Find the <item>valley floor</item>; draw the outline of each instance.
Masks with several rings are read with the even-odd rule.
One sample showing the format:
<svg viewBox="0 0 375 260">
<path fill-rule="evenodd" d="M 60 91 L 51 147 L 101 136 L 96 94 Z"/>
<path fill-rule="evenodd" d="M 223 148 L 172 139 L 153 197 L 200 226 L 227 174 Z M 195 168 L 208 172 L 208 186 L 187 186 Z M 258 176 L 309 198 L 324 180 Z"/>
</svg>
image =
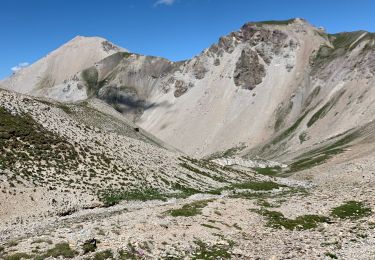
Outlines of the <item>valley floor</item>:
<svg viewBox="0 0 375 260">
<path fill-rule="evenodd" d="M 64 217 L 45 219 L 39 222 L 34 222 L 22 227 L 10 226 L 1 230 L 2 238 L 1 254 L 4 259 L 13 259 L 30 258 L 41 259 L 52 257 L 87 259 L 257 259 L 375 259 L 375 217 L 373 213 L 375 206 L 375 173 L 374 156 L 370 155 L 349 161 L 343 154 L 327 163 L 290 177 L 315 184 L 311 189 L 297 189 L 287 192 L 281 188 L 266 191 L 230 193 L 224 191 L 221 195 L 196 194 L 184 199 L 170 199 L 166 201 L 124 202 L 110 208 L 98 208 L 81 211 Z"/>
</svg>

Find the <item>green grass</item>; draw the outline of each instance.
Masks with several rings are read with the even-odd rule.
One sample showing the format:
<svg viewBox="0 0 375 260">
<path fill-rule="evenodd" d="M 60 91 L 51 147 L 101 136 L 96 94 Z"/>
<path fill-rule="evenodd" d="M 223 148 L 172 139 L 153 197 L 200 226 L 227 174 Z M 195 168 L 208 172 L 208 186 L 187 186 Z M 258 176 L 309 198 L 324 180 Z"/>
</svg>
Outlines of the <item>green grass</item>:
<svg viewBox="0 0 375 260">
<path fill-rule="evenodd" d="M 212 229 L 216 229 L 219 230 L 221 229 L 212 225 L 203 223 L 202 225 L 201 223 L 201 226 Z"/>
<path fill-rule="evenodd" d="M 247 147 L 245 144 L 241 144 L 241 145 L 236 146 L 228 149 L 224 151 L 218 152 L 215 153 L 208 156 L 207 159 L 212 160 L 212 159 L 223 158 L 230 158 L 235 156 L 238 154 Z"/>
<path fill-rule="evenodd" d="M 202 209 L 207 206 L 209 202 L 212 202 L 212 200 L 201 200 L 203 201 L 198 201 L 188 204 L 183 205 L 181 208 L 177 209 L 170 210 L 166 212 L 168 214 L 174 217 L 181 217 L 179 216 L 185 217 L 189 217 L 198 215 L 202 213 Z"/>
<path fill-rule="evenodd" d="M 326 251 L 325 256 L 332 258 L 330 259 L 338 259 L 338 258 L 335 254 L 328 252 L 327 253 Z"/>
<path fill-rule="evenodd" d="M 43 243 L 52 244 L 52 240 L 48 239 L 44 239 L 41 238 L 37 239 L 31 242 L 31 244 L 36 244 Z"/>
<path fill-rule="evenodd" d="M 262 25 L 260 24 L 275 25 L 288 25 L 293 23 L 294 21 L 295 23 L 295 18 L 291 18 L 293 19 L 281 20 L 268 20 L 264 21 L 254 22 L 254 24 L 258 24 Z"/>
<path fill-rule="evenodd" d="M 257 167 L 259 168 L 253 168 L 253 170 L 255 170 L 257 174 L 259 174 L 269 176 L 274 176 L 280 173 L 282 169 L 280 169 L 282 168 L 277 166 L 275 167 L 271 167 L 261 168 Z"/>
<path fill-rule="evenodd" d="M 313 101 L 319 94 L 321 90 L 321 86 L 317 86 L 317 87 L 313 89 L 313 91 L 309 94 L 304 103 L 304 108 L 306 108 L 310 106 Z"/>
<path fill-rule="evenodd" d="M 285 120 L 289 114 L 292 110 L 293 106 L 293 102 L 291 101 L 290 100 L 287 106 L 284 105 L 278 109 L 277 109 L 275 117 L 275 124 L 274 126 L 275 132 L 279 131 L 284 124 Z"/>
<path fill-rule="evenodd" d="M 108 250 L 103 251 L 95 253 L 94 257 L 91 259 L 96 260 L 113 259 L 113 255 L 112 251 L 108 249 Z"/>
<path fill-rule="evenodd" d="M 122 201 L 131 201 L 138 200 L 142 201 L 155 200 L 165 200 L 167 199 L 167 195 L 160 192 L 160 191 L 150 188 L 152 189 L 147 189 L 136 191 L 127 191 L 111 190 L 101 191 L 98 196 L 101 201 L 103 202 L 104 206 L 108 206 L 107 207 L 115 205 Z"/>
<path fill-rule="evenodd" d="M 266 200 L 267 199 L 261 198 L 257 200 L 256 204 L 262 207 L 268 207 L 266 208 L 274 207 L 274 205 L 273 205 Z"/>
<path fill-rule="evenodd" d="M 319 223 L 327 222 L 330 219 L 326 217 L 318 215 L 305 215 L 299 216 L 294 219 L 289 219 L 285 217 L 282 213 L 275 211 L 269 211 L 264 209 L 262 210 L 257 210 L 258 213 L 266 217 L 268 221 L 267 226 L 278 229 L 284 228 L 288 230 L 305 230 L 315 228 L 317 227 Z"/>
<path fill-rule="evenodd" d="M 285 173 L 291 173 L 300 171 L 311 168 L 318 165 L 322 164 L 335 155 L 339 154 L 345 151 L 345 147 L 346 149 L 352 141 L 359 137 L 360 134 L 359 131 L 354 131 L 354 132 L 347 134 L 335 142 L 332 143 L 319 148 L 314 149 L 296 158 L 294 162 L 289 165 L 289 169 Z"/>
<path fill-rule="evenodd" d="M 271 154 L 273 155 L 278 152 L 283 152 L 285 143 L 294 136 L 295 132 L 311 110 L 312 109 L 308 109 L 289 127 L 288 128 L 283 130 L 272 138 L 267 144 L 263 145 L 257 154 L 259 156 L 266 157 Z"/>
<path fill-rule="evenodd" d="M 351 219 L 353 220 L 362 218 L 371 214 L 372 211 L 371 208 L 367 207 L 366 206 L 363 202 L 352 201 L 348 201 L 346 202 L 340 206 L 333 208 L 331 212 L 331 216 L 342 219 Z"/>
<path fill-rule="evenodd" d="M 20 139 L 25 142 L 30 142 L 34 144 L 36 141 L 42 142 L 41 138 L 38 137 L 44 129 L 37 123 L 33 119 L 33 118 L 27 115 L 13 115 L 2 107 L 0 107 L 0 146 L 4 146 L 8 143 L 15 142 L 15 139 Z"/>
<path fill-rule="evenodd" d="M 119 254 L 118 259 L 121 260 L 137 260 L 137 256 L 134 254 L 132 254 L 126 251 L 122 250 L 118 252 L 120 253 Z"/>
<path fill-rule="evenodd" d="M 301 116 L 288 128 L 283 131 L 272 139 L 271 142 L 263 146 L 260 152 L 260 155 L 264 154 L 268 151 L 269 152 L 272 150 L 273 146 L 280 144 L 283 141 L 290 137 L 291 137 L 294 132 L 305 118 L 310 111 L 311 110 L 308 110 Z"/>
<path fill-rule="evenodd" d="M 28 114 L 20 114 L 14 115 L 0 107 L 0 169 L 17 169 L 19 174 L 24 174 L 29 181 L 33 178 L 36 179 L 42 170 L 41 168 L 47 169 L 53 164 L 59 164 L 57 172 L 67 169 L 76 170 L 78 166 L 79 155 L 74 146 L 64 138 L 46 129 Z M 30 168 L 30 161 L 41 170 L 37 172 Z M 41 161 L 48 161 L 47 165 L 41 165 Z"/>
<path fill-rule="evenodd" d="M 327 115 L 330 110 L 332 109 L 342 96 L 345 92 L 346 91 L 341 91 L 340 93 L 330 100 L 313 115 L 307 123 L 307 126 L 310 127 L 320 119 Z"/>
<path fill-rule="evenodd" d="M 64 242 L 63 243 L 59 243 L 55 245 L 55 247 L 48 250 L 47 251 L 47 252 L 40 256 L 35 257 L 35 260 L 42 260 L 48 258 L 57 258 L 61 257 L 64 259 L 70 258 L 74 258 L 79 253 L 76 251 L 71 249 L 68 243 Z"/>
<path fill-rule="evenodd" d="M 91 253 L 89 252 L 93 252 L 95 251 L 97 247 L 96 244 L 91 243 L 90 241 L 87 241 L 83 244 L 82 248 L 84 252 L 84 254 Z"/>
<path fill-rule="evenodd" d="M 13 253 L 15 254 L 8 255 L 3 258 L 5 260 L 14 260 L 29 259 L 33 258 L 33 256 L 25 253 L 19 252 L 17 253 Z"/>
<path fill-rule="evenodd" d="M 360 43 L 360 41 L 358 42 L 354 45 L 351 45 L 366 31 L 356 31 L 352 32 L 348 32 L 333 34 L 329 35 L 332 40 L 333 38 L 332 43 L 335 49 L 340 49 L 351 50 L 355 48 L 358 43 Z"/>
<path fill-rule="evenodd" d="M 375 33 L 367 33 L 367 35 L 357 42 L 357 39 L 366 31 L 357 31 L 353 32 L 347 32 L 327 35 L 332 44 L 333 48 L 329 46 L 325 45 L 321 46 L 313 60 L 313 72 L 315 72 L 322 68 L 326 64 L 328 64 L 337 58 L 345 55 L 356 47 L 362 42 L 366 40 L 371 40 L 375 39 Z M 364 51 L 368 51 L 374 49 L 368 44 L 364 47 Z M 356 42 L 355 44 L 352 43 Z"/>
<path fill-rule="evenodd" d="M 195 241 L 198 247 L 197 248 L 193 254 L 191 258 L 191 259 L 196 260 L 200 259 L 205 260 L 226 259 L 231 259 L 231 255 L 229 252 L 230 246 L 222 246 L 216 245 L 210 246 L 207 244 L 201 241 Z"/>
<path fill-rule="evenodd" d="M 252 200 L 255 199 L 260 200 L 258 199 L 275 198 L 275 197 L 279 198 L 287 196 L 290 196 L 291 194 L 295 195 L 306 196 L 308 193 L 306 189 L 302 188 L 289 188 L 289 189 L 281 191 L 281 192 L 274 193 L 270 192 L 249 192 L 251 191 L 245 192 L 240 192 L 233 194 L 228 197 L 233 198 L 237 198 L 248 199 Z"/>
<path fill-rule="evenodd" d="M 194 194 L 203 193 L 196 189 L 189 187 L 184 186 L 178 183 L 173 183 L 175 184 L 171 184 L 172 188 L 177 192 L 169 193 L 163 193 L 156 189 L 150 188 L 142 190 L 134 191 L 109 190 L 103 190 L 98 193 L 98 197 L 103 203 L 105 207 L 113 206 L 123 201 L 131 201 L 138 200 L 143 201 L 156 200 L 160 200 L 164 201 L 170 198 L 186 198 Z"/>
<path fill-rule="evenodd" d="M 176 183 L 172 185 L 173 189 L 181 191 L 181 193 L 170 194 L 169 196 L 171 197 L 182 198 L 186 198 L 190 196 L 198 193 L 202 193 L 202 192 L 196 189 L 184 186 L 178 183 Z"/>
<path fill-rule="evenodd" d="M 222 177 L 213 175 L 214 174 L 209 174 L 209 173 L 199 169 L 185 162 L 181 162 L 183 163 L 179 163 L 180 166 L 188 170 L 197 174 L 199 174 L 217 181 L 220 182 L 226 181 Z"/>
</svg>

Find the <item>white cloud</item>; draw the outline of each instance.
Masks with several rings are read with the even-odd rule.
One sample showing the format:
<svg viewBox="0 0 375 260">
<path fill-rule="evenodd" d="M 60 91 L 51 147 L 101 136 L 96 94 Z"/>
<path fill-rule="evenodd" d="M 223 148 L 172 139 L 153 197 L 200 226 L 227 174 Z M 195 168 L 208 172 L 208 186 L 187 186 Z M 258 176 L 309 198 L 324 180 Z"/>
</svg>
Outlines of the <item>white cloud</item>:
<svg viewBox="0 0 375 260">
<path fill-rule="evenodd" d="M 154 6 L 163 5 L 169 5 L 169 6 L 174 4 L 176 1 L 177 0 L 159 0 L 155 2 Z"/>
<path fill-rule="evenodd" d="M 30 64 L 27 62 L 24 62 L 20 63 L 17 65 L 11 68 L 12 71 L 15 72 L 20 70 L 28 66 Z"/>
</svg>

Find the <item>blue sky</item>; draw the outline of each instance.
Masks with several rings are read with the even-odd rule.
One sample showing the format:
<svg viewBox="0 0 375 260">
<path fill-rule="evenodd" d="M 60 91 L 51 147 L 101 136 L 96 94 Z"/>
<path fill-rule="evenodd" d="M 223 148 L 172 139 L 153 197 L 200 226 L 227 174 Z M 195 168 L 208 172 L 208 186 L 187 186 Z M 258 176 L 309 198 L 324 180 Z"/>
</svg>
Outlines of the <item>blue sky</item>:
<svg viewBox="0 0 375 260">
<path fill-rule="evenodd" d="M 113 42 L 134 52 L 151 55 L 160 56 L 174 60 L 180 60 L 192 57 L 216 41 L 221 36 L 238 29 L 247 21 L 286 19 L 294 17 L 303 17 L 316 26 L 324 26 L 329 33 L 362 29 L 375 32 L 375 0 L 314 0 L 310 1 L 294 0 L 115 0 L 0 0 L 0 79 L 12 74 L 12 69 L 32 63 L 77 35 L 90 36 L 101 36 Z"/>
</svg>

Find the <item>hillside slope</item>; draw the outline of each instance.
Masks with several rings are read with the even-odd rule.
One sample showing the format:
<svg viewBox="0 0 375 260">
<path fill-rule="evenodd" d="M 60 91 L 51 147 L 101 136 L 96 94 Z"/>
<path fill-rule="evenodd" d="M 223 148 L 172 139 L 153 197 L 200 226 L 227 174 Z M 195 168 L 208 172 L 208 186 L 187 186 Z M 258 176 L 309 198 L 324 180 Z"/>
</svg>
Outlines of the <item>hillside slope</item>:
<svg viewBox="0 0 375 260">
<path fill-rule="evenodd" d="M 200 161 L 187 157 L 173 150 L 166 149 L 163 144 L 131 123 L 123 120 L 120 115 L 110 107 L 99 101 L 94 101 L 67 105 L 51 101 L 38 99 L 2 90 L 0 94 L 0 151 L 0 175 L 1 181 L 0 206 L 0 217 L 4 226 L 32 221 L 36 218 L 66 214 L 85 208 L 113 205 L 124 199 L 134 198 L 162 198 L 171 194 L 176 197 L 185 196 L 214 189 L 253 178 L 251 173 L 227 169 L 206 161 Z"/>
</svg>

